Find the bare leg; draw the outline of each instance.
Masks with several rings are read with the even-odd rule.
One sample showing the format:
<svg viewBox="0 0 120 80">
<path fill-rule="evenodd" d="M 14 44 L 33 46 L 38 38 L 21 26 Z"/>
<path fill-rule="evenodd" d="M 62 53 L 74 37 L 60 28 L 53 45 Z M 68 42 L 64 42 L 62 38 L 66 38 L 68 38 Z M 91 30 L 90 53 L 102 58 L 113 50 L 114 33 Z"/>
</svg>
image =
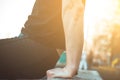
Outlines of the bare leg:
<svg viewBox="0 0 120 80">
<path fill-rule="evenodd" d="M 66 44 L 67 62 L 65 67 L 63 68 L 57 68 L 50 70 L 47 71 L 47 77 L 50 78 L 56 77 L 69 78 L 73 77 L 77 72 L 79 65 L 81 55 L 83 46 L 83 20 L 84 6 L 82 2 L 82 0 L 61 0 L 63 1 L 62 4 L 63 2 L 62 7 L 62 12 L 63 22 L 65 34 Z"/>
</svg>

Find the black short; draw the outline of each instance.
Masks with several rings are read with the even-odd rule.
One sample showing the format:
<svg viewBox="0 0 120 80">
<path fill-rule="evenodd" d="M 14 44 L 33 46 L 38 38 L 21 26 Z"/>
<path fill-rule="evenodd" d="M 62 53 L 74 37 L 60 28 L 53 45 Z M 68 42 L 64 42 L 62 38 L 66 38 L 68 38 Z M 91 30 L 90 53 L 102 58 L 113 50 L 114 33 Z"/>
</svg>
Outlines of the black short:
<svg viewBox="0 0 120 80">
<path fill-rule="evenodd" d="M 65 49 L 65 42 L 64 33 L 62 21 L 61 14 L 61 0 L 54 0 L 50 1 L 46 0 L 36 0 L 35 4 L 33 8 L 32 14 L 28 17 L 28 19 L 25 24 L 25 28 L 22 29 L 22 34 L 23 32 L 26 36 L 27 34 L 29 38 L 33 40 L 41 43 L 42 44 L 46 45 L 50 47 L 59 48 Z"/>
<path fill-rule="evenodd" d="M 46 71 L 49 69 L 54 68 L 55 65 L 59 57 L 57 53 L 56 49 L 48 47 L 47 47 L 32 40 L 26 37 L 24 39 L 24 37 L 22 38 L 16 38 L 0 40 L 0 80 L 5 79 L 15 80 L 18 79 L 40 79 L 46 75 Z"/>
</svg>

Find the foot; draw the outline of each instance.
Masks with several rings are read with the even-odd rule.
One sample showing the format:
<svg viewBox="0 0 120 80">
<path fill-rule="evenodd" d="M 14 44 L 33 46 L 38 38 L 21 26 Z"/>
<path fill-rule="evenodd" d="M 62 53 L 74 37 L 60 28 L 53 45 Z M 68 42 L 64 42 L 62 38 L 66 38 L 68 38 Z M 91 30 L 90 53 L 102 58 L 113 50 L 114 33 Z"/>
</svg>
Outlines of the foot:
<svg viewBox="0 0 120 80">
<path fill-rule="evenodd" d="M 76 76 L 77 70 L 76 69 L 72 69 L 68 68 L 64 67 L 66 68 L 58 68 L 52 69 L 47 71 L 47 77 L 48 79 L 55 78 L 69 78 L 69 79 L 73 77 L 75 74 Z"/>
</svg>

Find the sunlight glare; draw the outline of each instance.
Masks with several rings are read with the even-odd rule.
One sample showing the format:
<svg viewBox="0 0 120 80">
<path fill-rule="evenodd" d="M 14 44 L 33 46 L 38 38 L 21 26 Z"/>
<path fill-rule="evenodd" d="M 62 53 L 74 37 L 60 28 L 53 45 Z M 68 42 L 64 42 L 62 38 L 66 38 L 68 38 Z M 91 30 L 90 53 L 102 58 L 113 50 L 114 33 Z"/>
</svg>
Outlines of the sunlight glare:
<svg viewBox="0 0 120 80">
<path fill-rule="evenodd" d="M 0 15 L 0 39 L 6 38 L 10 38 L 13 37 L 18 36 L 21 31 L 21 29 L 24 25 L 25 21 L 26 21 L 29 14 L 31 13 L 33 5 L 35 1 L 36 0 L 0 0 L 0 12 L 1 10 Z"/>
</svg>

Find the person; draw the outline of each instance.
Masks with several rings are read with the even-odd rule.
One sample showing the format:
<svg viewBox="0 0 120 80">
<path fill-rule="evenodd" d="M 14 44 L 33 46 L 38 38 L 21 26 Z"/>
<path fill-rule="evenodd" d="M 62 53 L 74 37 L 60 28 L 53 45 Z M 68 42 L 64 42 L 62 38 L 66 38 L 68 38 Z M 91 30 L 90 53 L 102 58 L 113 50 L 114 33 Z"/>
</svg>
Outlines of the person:
<svg viewBox="0 0 120 80">
<path fill-rule="evenodd" d="M 35 79 L 42 78 L 47 73 L 48 80 L 49 79 L 55 77 L 70 78 L 76 75 L 77 71 L 79 67 L 80 59 L 81 54 L 83 45 L 83 20 L 84 6 L 82 0 L 55 0 L 51 1 L 45 0 L 36 0 L 31 14 L 25 24 L 25 27 L 22 28 L 20 36 L 15 38 L 7 39 L 0 40 L 0 78 L 8 78 L 12 79 L 31 78 Z M 62 49 L 66 50 L 67 60 L 66 66 L 63 68 L 54 68 L 55 64 L 57 61 L 59 57 L 57 53 L 56 49 Z M 50 69 L 53 68 L 55 69 Z"/>
</svg>

